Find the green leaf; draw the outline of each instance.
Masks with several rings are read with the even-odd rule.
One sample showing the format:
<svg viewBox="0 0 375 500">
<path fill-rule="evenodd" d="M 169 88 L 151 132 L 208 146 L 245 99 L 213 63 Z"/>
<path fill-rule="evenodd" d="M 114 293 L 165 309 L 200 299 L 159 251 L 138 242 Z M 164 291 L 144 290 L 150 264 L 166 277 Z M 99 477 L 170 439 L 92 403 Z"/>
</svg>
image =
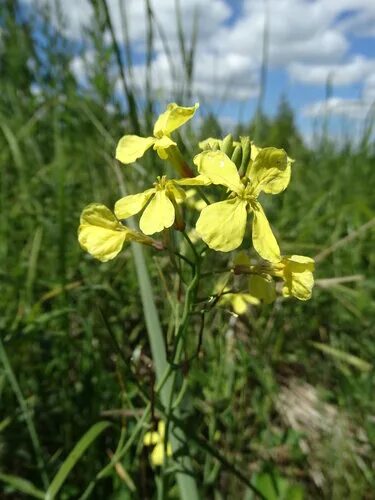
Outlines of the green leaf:
<svg viewBox="0 0 375 500">
<path fill-rule="evenodd" d="M 304 496 L 303 488 L 300 485 L 291 483 L 286 478 L 281 476 L 277 473 L 257 473 L 252 477 L 252 482 L 263 496 L 267 500 L 303 500 Z M 245 500 L 249 500 L 254 498 L 253 493 L 249 491 Z"/>
<path fill-rule="evenodd" d="M 26 494 L 35 498 L 44 499 L 45 497 L 44 492 L 35 487 L 34 484 L 27 480 L 17 476 L 5 474 L 0 472 L 0 480 L 9 485 L 18 491 Z"/>
<path fill-rule="evenodd" d="M 81 458 L 85 451 L 102 432 L 112 424 L 106 421 L 102 421 L 95 424 L 88 430 L 78 442 L 68 456 L 61 466 L 51 483 L 45 496 L 45 500 L 50 500 L 54 499 L 67 477 L 80 458 Z"/>
</svg>

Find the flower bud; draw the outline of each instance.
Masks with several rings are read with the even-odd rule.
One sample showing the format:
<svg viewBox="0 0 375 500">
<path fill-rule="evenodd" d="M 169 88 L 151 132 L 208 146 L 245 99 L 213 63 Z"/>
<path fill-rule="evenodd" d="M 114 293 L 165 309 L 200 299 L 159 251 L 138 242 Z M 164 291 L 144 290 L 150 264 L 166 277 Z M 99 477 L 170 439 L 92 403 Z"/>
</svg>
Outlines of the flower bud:
<svg viewBox="0 0 375 500">
<path fill-rule="evenodd" d="M 233 152 L 233 136 L 230 134 L 228 134 L 223 140 L 220 146 L 221 151 L 225 153 L 227 156 L 231 157 L 231 156 Z"/>
<path fill-rule="evenodd" d="M 240 137 L 241 144 L 242 150 L 242 159 L 240 167 L 240 175 L 242 175 L 245 173 L 249 163 L 251 156 L 251 141 L 249 137 Z"/>
<path fill-rule="evenodd" d="M 235 165 L 239 168 L 241 164 L 242 156 L 242 149 L 240 145 L 237 145 L 235 148 L 231 157 L 231 159 Z"/>
</svg>

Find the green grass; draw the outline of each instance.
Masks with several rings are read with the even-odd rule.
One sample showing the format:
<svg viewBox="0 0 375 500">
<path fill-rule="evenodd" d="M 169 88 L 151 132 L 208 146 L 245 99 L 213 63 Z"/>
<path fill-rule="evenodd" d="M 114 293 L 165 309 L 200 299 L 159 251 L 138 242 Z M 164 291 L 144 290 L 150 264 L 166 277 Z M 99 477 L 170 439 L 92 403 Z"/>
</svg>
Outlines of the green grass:
<svg viewBox="0 0 375 500">
<path fill-rule="evenodd" d="M 114 173 L 114 148 L 124 129 L 121 103 L 114 97 L 112 80 L 106 72 L 112 52 L 104 47 L 96 25 L 88 35 L 95 40 L 97 66 L 91 68 L 91 91 L 82 94 L 68 68 L 69 50 L 51 37 L 45 64 L 55 70 L 47 76 L 38 68 L 42 94 L 36 97 L 30 93 L 30 83 L 36 76 L 23 69 L 33 49 L 26 26 L 15 23 L 9 6 L 3 19 L 9 33 L 0 73 L 0 257 L 0 330 L 4 353 L 0 370 L 0 474 L 5 498 L 21 498 L 14 488 L 37 495 L 46 490 L 42 468 L 50 482 L 89 427 L 109 418 L 114 424 L 97 437 L 64 479 L 59 499 L 79 498 L 115 452 L 120 440 L 123 445 L 132 437 L 146 402 L 138 384 L 150 388 L 154 380 L 147 331 L 132 252 L 128 248 L 114 261 L 102 265 L 80 250 L 76 235 L 80 212 L 88 202 L 97 201 L 111 206 L 119 195 L 118 179 Z M 284 125 L 285 109 L 259 137 L 265 144 L 288 147 L 288 153 L 296 159 L 291 184 L 283 196 L 263 200 L 284 253 L 300 253 L 318 257 L 316 276 L 318 281 L 311 302 L 284 301 L 250 310 L 247 316 L 236 318 L 222 307 L 209 315 L 200 355 L 186 367 L 188 390 L 186 405 L 186 429 L 196 482 L 203 498 L 253 498 L 240 476 L 250 479 L 269 498 L 282 498 L 281 490 L 289 490 L 284 498 L 374 498 L 375 425 L 373 396 L 375 387 L 374 223 L 375 155 L 373 145 L 335 147 L 326 140 L 309 149 L 302 145 L 295 130 Z M 155 493 L 155 483 L 146 448 L 135 438 L 118 466 L 96 482 L 91 498 L 151 498 Z M 160 272 L 168 285 L 171 270 L 166 256 L 145 253 L 162 325 L 167 332 L 171 312 Z M 149 153 L 140 167 L 122 167 L 126 182 L 143 190 L 164 167 Z M 137 117 L 145 135 L 151 132 L 155 102 L 149 95 L 145 120 L 139 110 Z M 185 136 L 185 149 L 202 137 L 191 129 Z M 178 495 L 171 475 L 166 476 L 171 499 Z M 192 353 L 197 343 L 195 322 L 188 345 Z M 204 127 L 207 134 L 217 126 L 210 117 Z M 357 280 L 340 283 L 341 277 L 361 275 Z M 249 123 L 241 133 L 253 131 Z M 131 120 L 133 131 L 138 121 Z"/>
</svg>

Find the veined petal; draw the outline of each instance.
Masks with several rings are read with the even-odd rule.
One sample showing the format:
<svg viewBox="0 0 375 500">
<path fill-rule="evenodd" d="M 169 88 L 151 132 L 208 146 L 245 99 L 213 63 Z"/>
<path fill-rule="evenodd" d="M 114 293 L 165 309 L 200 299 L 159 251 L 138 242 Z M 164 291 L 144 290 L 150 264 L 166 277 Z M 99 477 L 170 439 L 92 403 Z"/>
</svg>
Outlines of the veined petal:
<svg viewBox="0 0 375 500">
<path fill-rule="evenodd" d="M 255 159 L 251 164 L 248 175 L 252 184 L 256 192 L 264 191 L 265 193 L 276 194 L 286 189 L 289 183 L 291 175 L 291 161 L 287 156 L 286 152 L 282 149 L 279 149 L 272 147 L 260 149 Z"/>
<path fill-rule="evenodd" d="M 197 166 L 199 173 L 209 178 L 213 184 L 222 185 L 239 194 L 243 191 L 243 186 L 240 179 L 236 165 L 232 162 L 226 154 L 220 151 L 204 151 L 194 157 L 194 164 Z"/>
<path fill-rule="evenodd" d="M 154 148 L 161 159 L 165 160 L 168 158 L 168 154 L 167 149 L 172 146 L 176 146 L 176 142 L 175 142 L 167 136 L 165 135 L 160 138 L 155 140 Z"/>
<path fill-rule="evenodd" d="M 154 126 L 154 131 L 153 129 L 154 136 L 159 138 L 165 135 L 170 135 L 173 131 L 181 126 L 193 117 L 195 113 L 199 106 L 198 102 L 193 107 L 183 107 L 179 106 L 175 103 L 171 103 L 167 106 L 167 110 L 159 116 Z"/>
<path fill-rule="evenodd" d="M 167 196 L 164 190 L 157 191 L 144 211 L 140 220 L 140 228 L 142 232 L 148 235 L 158 232 L 173 225 L 175 218 L 175 210 L 173 204 Z"/>
<path fill-rule="evenodd" d="M 311 298 L 312 290 L 314 283 L 313 270 L 314 272 L 314 260 L 308 257 L 296 255 L 283 257 L 282 263 L 283 262 L 285 266 L 283 275 L 285 282 L 282 291 L 283 295 L 287 297 L 292 295 L 300 300 L 307 300 Z"/>
<path fill-rule="evenodd" d="M 271 262 L 277 262 L 281 260 L 280 251 L 278 244 L 267 219 L 262 207 L 258 201 L 252 204 L 253 215 L 252 236 L 253 246 L 258 253 L 262 258 Z"/>
<path fill-rule="evenodd" d="M 215 203 L 205 207 L 201 212 L 196 225 L 197 231 L 205 243 L 212 249 L 224 252 L 228 252 L 240 246 L 243 240 L 246 224 L 247 217 L 246 202 L 238 198 L 235 198 Z"/>
<path fill-rule="evenodd" d="M 300 272 L 306 270 L 313 272 L 315 267 L 315 263 L 314 259 L 311 258 L 306 256 L 296 255 L 289 255 L 291 256 L 286 256 L 283 258 L 283 262 L 287 264 L 290 268 L 292 271 Z"/>
<path fill-rule="evenodd" d="M 126 239 L 131 236 L 131 231 L 120 223 L 112 212 L 105 205 L 93 203 L 87 206 L 83 211 L 81 215 L 78 233 L 78 239 L 82 248 L 100 261 L 105 262 L 116 257 L 121 250 Z"/>
<path fill-rule="evenodd" d="M 129 195 L 122 198 L 116 202 L 114 209 L 115 214 L 118 219 L 125 219 L 131 216 L 136 214 L 142 210 L 156 189 L 152 188 L 145 191 L 145 192 L 133 195 Z"/>
<path fill-rule="evenodd" d="M 251 295 L 263 301 L 267 304 L 272 303 L 276 297 L 275 286 L 271 276 L 267 275 L 251 275 L 249 279 L 249 290 Z"/>
<path fill-rule="evenodd" d="M 116 151 L 116 159 L 125 164 L 128 164 L 134 162 L 139 158 L 142 157 L 146 150 L 150 148 L 154 144 L 156 139 L 152 137 L 148 137 L 144 138 L 136 135 L 124 135 L 120 140 L 117 146 Z"/>
</svg>

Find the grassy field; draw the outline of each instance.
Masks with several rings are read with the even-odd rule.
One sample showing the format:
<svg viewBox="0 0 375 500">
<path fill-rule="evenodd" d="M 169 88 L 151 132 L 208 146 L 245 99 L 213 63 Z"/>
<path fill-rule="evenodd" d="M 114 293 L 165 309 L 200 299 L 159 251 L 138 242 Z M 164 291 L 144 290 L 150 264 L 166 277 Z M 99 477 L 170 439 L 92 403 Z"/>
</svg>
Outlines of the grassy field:
<svg viewBox="0 0 375 500">
<path fill-rule="evenodd" d="M 113 157 L 118 138 L 140 126 L 144 137 L 151 133 L 157 106 L 148 93 L 145 100 L 130 92 L 138 103 L 136 111 L 124 117 L 122 99 L 116 98 L 109 66 L 115 62 L 113 47 L 104 46 L 99 26 L 107 21 L 102 9 L 87 36 L 95 44 L 95 61 L 88 70 L 90 89 L 83 92 L 70 70 L 71 46 L 41 23 L 43 37 L 39 41 L 31 36 L 35 20 L 19 21 L 10 1 L 2 13 L 3 34 L 0 73 L 0 308 L 0 497 L 14 499 L 41 496 L 75 445 L 92 425 L 105 421 L 112 424 L 104 429 L 94 427 L 99 436 L 80 445 L 79 460 L 63 479 L 58 499 L 78 499 L 110 459 L 120 442 L 124 444 L 133 432 L 148 401 L 155 378 L 136 269 L 131 248 L 127 248 L 116 260 L 101 264 L 82 251 L 76 239 L 81 209 L 93 200 L 111 206 L 121 196 L 121 184 L 143 190 L 163 171 L 163 163 L 149 152 L 136 168 L 120 167 Z M 209 314 L 199 356 L 184 366 L 183 376 L 188 388 L 184 419 L 192 463 L 192 471 L 202 498 L 257 498 L 245 481 L 251 481 L 268 500 L 282 498 L 375 499 L 375 414 L 374 399 L 375 317 L 374 286 L 375 264 L 375 149 L 365 132 L 361 144 L 338 147 L 323 135 L 311 149 L 302 144 L 284 105 L 278 115 L 265 126 L 262 120 L 239 126 L 238 134 L 257 134 L 260 145 L 284 146 L 295 161 L 291 183 L 284 195 L 264 203 L 284 252 L 315 256 L 317 281 L 311 301 L 279 300 L 273 304 L 249 308 L 247 314 L 236 317 L 224 305 Z M 179 498 L 172 467 L 163 474 L 163 488 L 149 460 L 149 451 L 137 437 L 119 462 L 92 485 L 91 498 Z M 144 252 L 163 331 L 167 332 L 172 309 L 166 298 L 172 272 L 166 255 Z M 179 139 L 190 156 L 198 152 L 198 141 L 217 131 L 217 122 L 209 117 L 200 129 L 187 127 Z M 194 320 L 190 351 L 196 344 L 199 326 Z M 186 95 L 171 96 L 169 100 L 186 99 Z"/>
</svg>

